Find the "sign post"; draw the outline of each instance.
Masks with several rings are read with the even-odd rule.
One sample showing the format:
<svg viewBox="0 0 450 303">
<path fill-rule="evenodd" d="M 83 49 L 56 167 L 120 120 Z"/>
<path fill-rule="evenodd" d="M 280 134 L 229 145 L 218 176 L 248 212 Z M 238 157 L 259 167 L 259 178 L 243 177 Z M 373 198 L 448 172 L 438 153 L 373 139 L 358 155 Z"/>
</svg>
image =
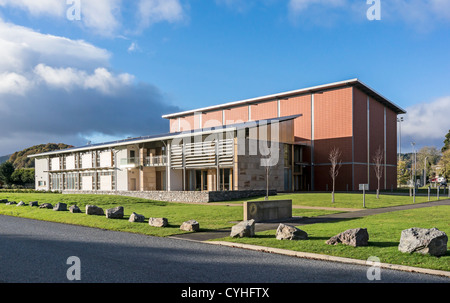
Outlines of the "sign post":
<svg viewBox="0 0 450 303">
<path fill-rule="evenodd" d="M 365 205 L 365 191 L 369 189 L 368 184 L 359 184 L 359 190 L 362 190 L 363 192 L 363 208 L 367 207 Z"/>
</svg>

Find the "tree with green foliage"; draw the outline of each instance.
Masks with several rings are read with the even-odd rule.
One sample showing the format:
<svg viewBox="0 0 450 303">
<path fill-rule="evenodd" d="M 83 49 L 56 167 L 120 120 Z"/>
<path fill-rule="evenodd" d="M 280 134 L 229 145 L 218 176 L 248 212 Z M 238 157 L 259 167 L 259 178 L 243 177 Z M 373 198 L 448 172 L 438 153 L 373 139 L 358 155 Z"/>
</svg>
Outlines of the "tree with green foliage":
<svg viewBox="0 0 450 303">
<path fill-rule="evenodd" d="M 15 169 L 12 163 L 8 161 L 3 163 L 0 166 L 0 179 L 4 184 L 8 185 L 12 184 L 12 174 L 13 174 Z"/>
<path fill-rule="evenodd" d="M 407 164 L 405 160 L 401 160 L 398 162 L 397 169 L 397 182 L 399 186 L 402 185 L 406 185 L 410 178 L 410 173 L 408 169 L 407 168 Z"/>
<path fill-rule="evenodd" d="M 26 169 L 20 168 L 22 169 L 16 169 L 12 175 L 11 178 L 13 183 L 17 185 L 23 185 L 36 182 L 35 181 L 35 169 Z"/>
<path fill-rule="evenodd" d="M 438 164 L 438 165 L 440 168 L 440 175 L 446 178 L 447 180 L 450 176 L 450 149 L 447 149 L 443 154 Z"/>
<path fill-rule="evenodd" d="M 441 151 L 444 152 L 449 149 L 450 149 L 450 129 L 449 132 L 446 134 L 444 142 L 444 146 L 442 147 Z"/>
</svg>

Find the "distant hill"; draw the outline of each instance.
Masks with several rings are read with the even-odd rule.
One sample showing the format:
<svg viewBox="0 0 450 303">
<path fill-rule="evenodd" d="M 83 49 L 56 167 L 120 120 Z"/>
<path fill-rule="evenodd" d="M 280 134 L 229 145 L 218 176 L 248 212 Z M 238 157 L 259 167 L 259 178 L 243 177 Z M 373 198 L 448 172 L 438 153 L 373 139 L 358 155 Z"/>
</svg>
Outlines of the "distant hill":
<svg viewBox="0 0 450 303">
<path fill-rule="evenodd" d="M 7 155 L 3 156 L 0 156 L 0 164 L 4 163 L 4 162 L 8 161 L 11 156 L 12 155 Z"/>
<path fill-rule="evenodd" d="M 43 144 L 30 147 L 25 149 L 21 151 L 16 152 L 9 157 L 7 161 L 11 161 L 16 169 L 23 168 L 34 168 L 35 162 L 33 158 L 28 158 L 27 156 L 35 154 L 43 153 L 52 151 L 66 149 L 74 146 L 61 143 L 56 144 L 54 143 L 46 143 L 48 144 Z"/>
</svg>

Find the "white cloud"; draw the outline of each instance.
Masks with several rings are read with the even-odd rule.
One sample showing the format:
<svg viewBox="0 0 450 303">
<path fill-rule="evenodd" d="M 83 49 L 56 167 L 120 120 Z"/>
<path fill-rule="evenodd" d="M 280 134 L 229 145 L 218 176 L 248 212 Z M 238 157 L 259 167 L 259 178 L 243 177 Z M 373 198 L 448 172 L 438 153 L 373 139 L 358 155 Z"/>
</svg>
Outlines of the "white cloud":
<svg viewBox="0 0 450 303">
<path fill-rule="evenodd" d="M 402 140 L 405 142 L 415 141 L 418 145 L 425 146 L 435 146 L 439 147 L 443 145 L 443 141 L 447 133 L 450 129 L 450 122 L 448 110 L 450 107 L 450 96 L 443 97 L 428 103 L 417 104 L 406 109 L 407 113 L 401 127 L 402 135 Z"/>
<path fill-rule="evenodd" d="M 89 1 L 83 1 L 81 4 L 81 9 L 82 15 L 81 20 L 86 27 L 95 31 L 96 34 L 107 36 L 111 36 L 115 34 L 121 26 L 120 21 L 121 0 L 91 0 Z"/>
<path fill-rule="evenodd" d="M 179 111 L 179 109 L 170 105 L 156 87 L 143 83 L 135 83 L 133 74 L 114 72 L 109 65 L 110 54 L 105 50 L 83 41 L 73 40 L 62 37 L 42 34 L 31 29 L 0 21 L 0 95 L 0 155 L 10 153 L 32 145 L 56 141 L 74 145 L 84 144 L 87 137 L 94 133 L 108 136 L 147 135 L 167 131 L 167 126 L 161 118 L 162 114 Z"/>
<path fill-rule="evenodd" d="M 28 90 L 30 86 L 30 84 L 29 80 L 25 77 L 19 74 L 12 72 L 8 72 L 10 73 L 1 73 L 0 76 L 0 95 L 3 94 L 11 94 L 24 95 Z"/>
<path fill-rule="evenodd" d="M 80 24 L 85 30 L 98 35 L 109 37 L 116 37 L 122 32 L 133 32 L 134 30 L 124 28 L 123 15 L 125 5 L 130 5 L 129 1 L 115 0 L 73 0 L 80 1 L 80 20 L 74 22 L 74 24 Z M 138 32 L 156 23 L 163 22 L 175 23 L 184 20 L 185 16 L 185 12 L 179 0 L 139 0 L 136 5 L 134 2 L 131 6 L 135 11 L 137 18 Z M 67 4 L 66 0 L 0 0 L 0 7 L 8 7 L 25 11 L 35 17 L 45 17 L 49 16 L 67 21 L 67 17 L 68 11 L 72 12 L 72 3 Z"/>
<path fill-rule="evenodd" d="M 132 42 L 130 46 L 128 48 L 128 52 L 130 53 L 138 51 L 140 51 L 140 48 L 136 42 Z"/>
<path fill-rule="evenodd" d="M 72 40 L 67 38 L 39 33 L 31 29 L 5 22 L 0 19 L 0 59 L 0 71 L 7 70 L 17 72 L 32 68 L 41 62 L 45 62 L 50 65 L 67 66 L 73 66 L 81 68 L 91 67 L 94 62 L 96 65 L 107 66 L 111 55 L 108 51 L 100 48 L 81 40 Z"/>
<path fill-rule="evenodd" d="M 125 74 L 113 75 L 111 72 L 104 68 L 98 68 L 91 74 L 87 73 L 86 71 L 69 68 L 54 68 L 41 64 L 40 64 L 35 67 L 34 72 L 38 77 L 37 81 L 42 80 L 48 85 L 54 88 L 59 88 L 67 91 L 71 91 L 75 89 L 93 89 L 105 94 L 113 94 L 116 88 L 132 84 L 134 77 L 129 74 Z"/>
<path fill-rule="evenodd" d="M 165 21 L 171 23 L 179 22 L 183 20 L 185 15 L 183 8 L 179 1 L 180 0 L 139 0 L 138 9 L 138 14 L 140 22 L 140 28 L 143 29 L 148 27 L 156 23 Z"/>
<path fill-rule="evenodd" d="M 25 10 L 34 16 L 48 15 L 52 16 L 59 17 L 65 14 L 66 8 L 66 0 L 0 0 L 0 6 L 4 7 L 8 6 Z"/>
</svg>

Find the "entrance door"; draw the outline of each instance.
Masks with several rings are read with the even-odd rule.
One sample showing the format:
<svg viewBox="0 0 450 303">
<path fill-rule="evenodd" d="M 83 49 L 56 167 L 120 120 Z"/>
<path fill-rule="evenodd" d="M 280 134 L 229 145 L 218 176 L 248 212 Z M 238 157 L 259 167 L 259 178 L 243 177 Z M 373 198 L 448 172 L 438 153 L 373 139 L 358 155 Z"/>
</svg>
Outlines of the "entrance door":
<svg viewBox="0 0 450 303">
<path fill-rule="evenodd" d="M 207 170 L 196 170 L 195 173 L 195 181 L 196 179 L 195 190 L 198 191 L 207 191 L 208 189 L 207 175 L 208 176 Z"/>
<path fill-rule="evenodd" d="M 130 191 L 136 191 L 137 189 L 137 185 L 136 178 L 131 178 L 130 181 L 130 187 L 129 185 Z"/>
</svg>

